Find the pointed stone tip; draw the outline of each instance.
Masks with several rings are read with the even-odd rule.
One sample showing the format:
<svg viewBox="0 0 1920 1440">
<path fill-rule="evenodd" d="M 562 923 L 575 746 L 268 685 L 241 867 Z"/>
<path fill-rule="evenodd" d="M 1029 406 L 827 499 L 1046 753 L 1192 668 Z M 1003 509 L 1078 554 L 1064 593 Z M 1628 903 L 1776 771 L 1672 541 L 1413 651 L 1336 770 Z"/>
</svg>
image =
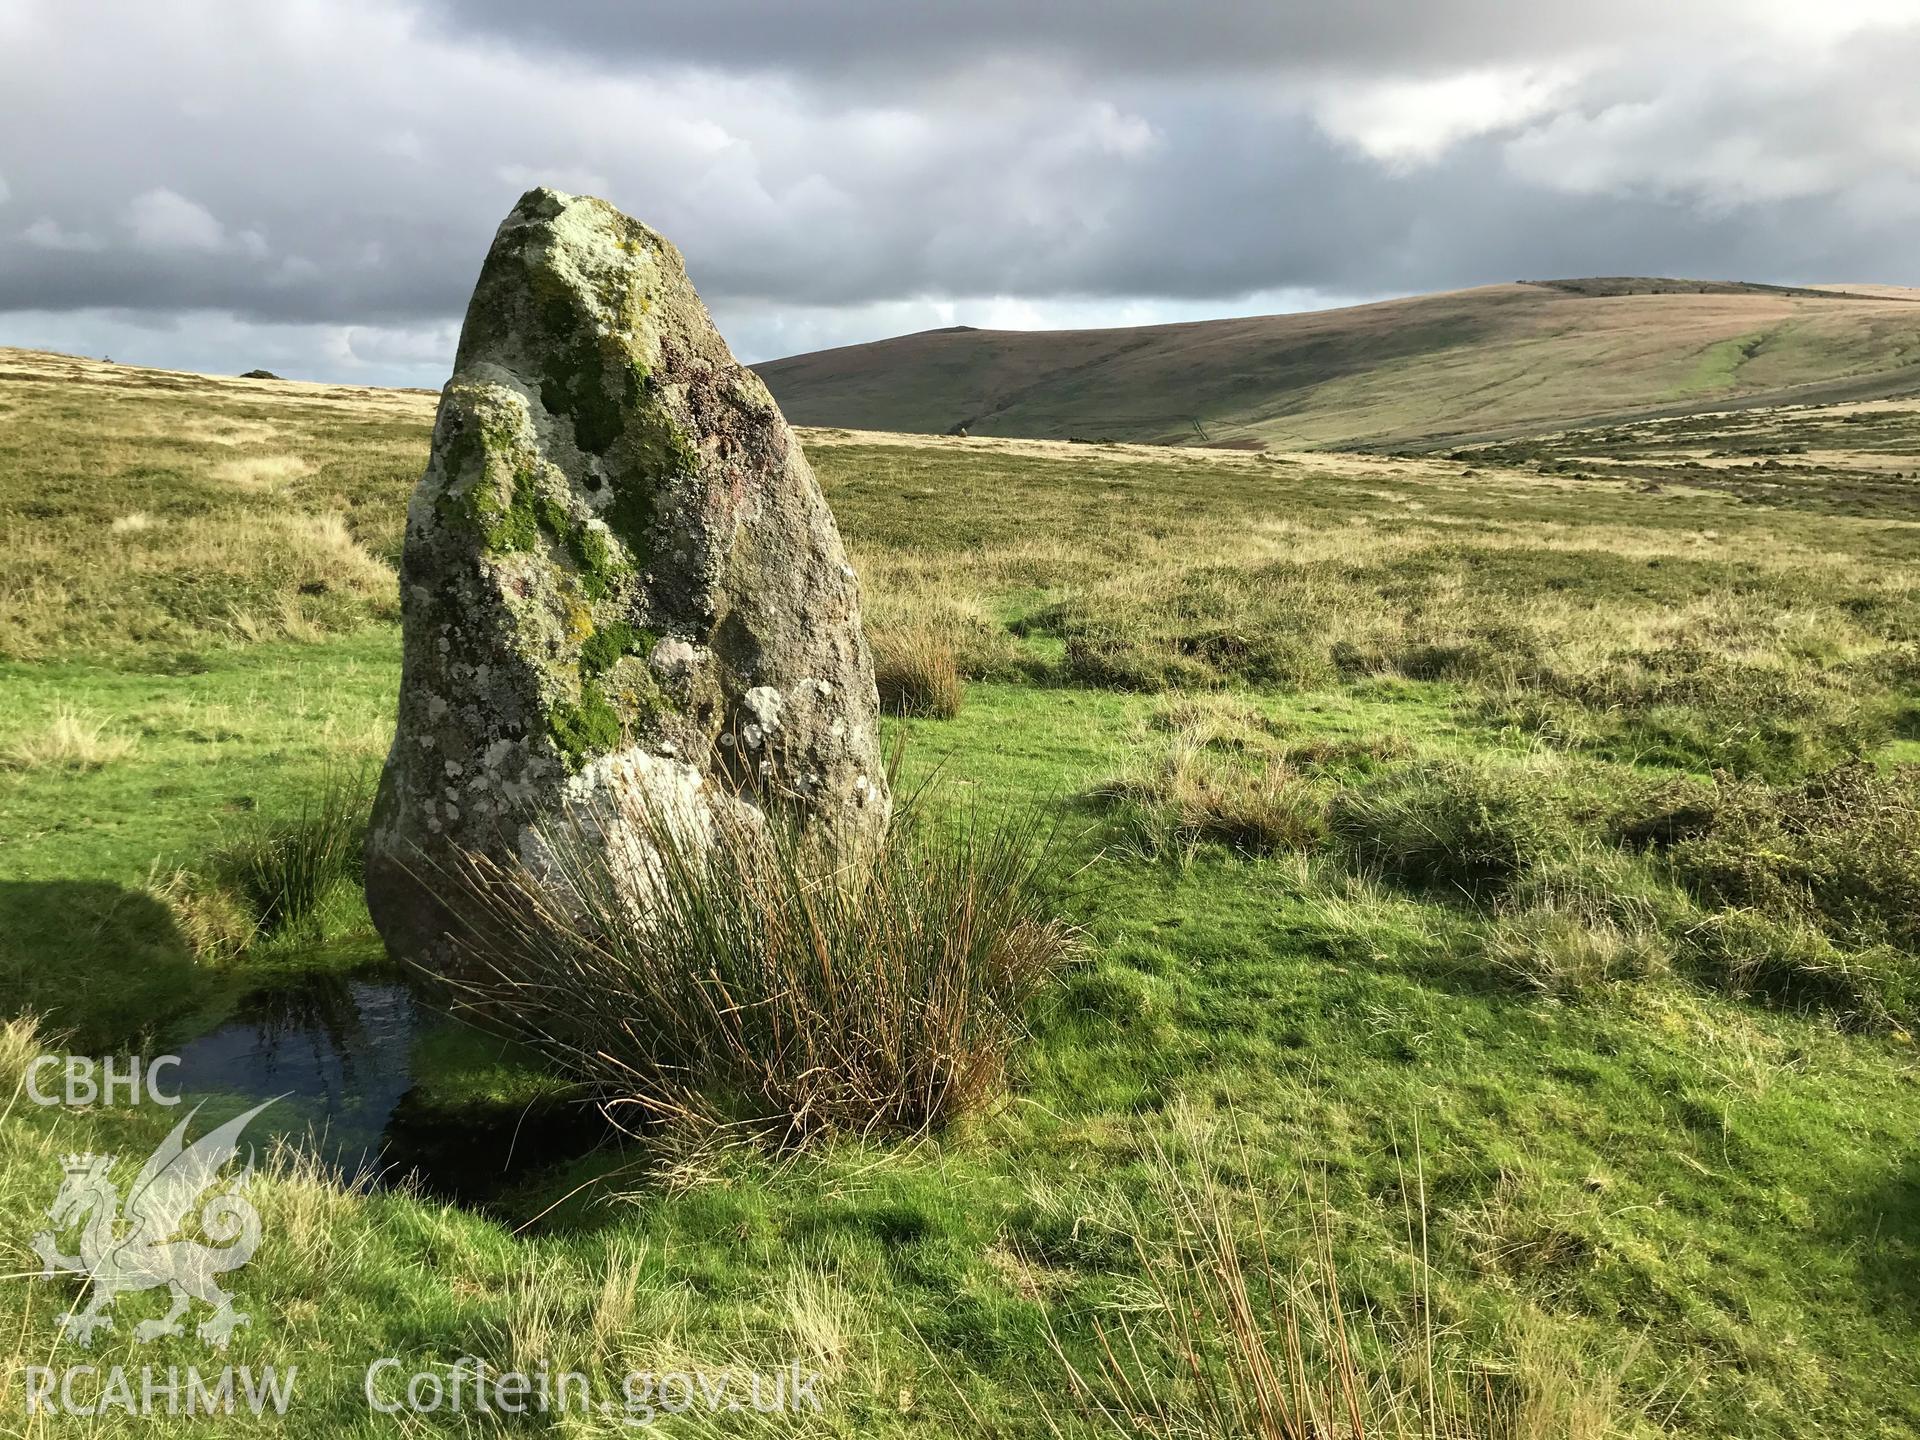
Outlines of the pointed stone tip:
<svg viewBox="0 0 1920 1440">
<path fill-rule="evenodd" d="M 541 220 L 551 219 L 583 198 L 548 186 L 536 186 L 525 192 L 514 206 L 514 215 Z"/>
<path fill-rule="evenodd" d="M 438 967 L 463 963 L 446 937 L 467 933 L 444 879 L 477 852 L 504 866 L 529 861 L 542 824 L 657 813 L 657 800 L 699 791 L 723 815 L 735 804 L 785 806 L 833 852 L 851 853 L 883 832 L 888 811 L 871 661 L 861 633 L 859 586 L 816 480 L 765 385 L 735 362 L 669 242 L 608 202 L 539 186 L 526 191 L 498 231 L 475 284 L 428 464 L 409 514 L 403 562 L 403 680 L 394 736 L 365 850 L 368 909 L 395 954 Z M 594 842 L 619 855 L 650 853 L 637 822 L 609 820 Z"/>
<path fill-rule="evenodd" d="M 644 231 L 656 245 L 666 245 L 665 240 L 640 221 L 622 211 L 615 205 L 602 197 L 570 193 L 546 186 L 536 186 L 523 194 L 503 224 L 503 228 L 519 228 L 527 226 L 550 226 L 565 219 L 603 227 L 628 227 Z"/>
</svg>

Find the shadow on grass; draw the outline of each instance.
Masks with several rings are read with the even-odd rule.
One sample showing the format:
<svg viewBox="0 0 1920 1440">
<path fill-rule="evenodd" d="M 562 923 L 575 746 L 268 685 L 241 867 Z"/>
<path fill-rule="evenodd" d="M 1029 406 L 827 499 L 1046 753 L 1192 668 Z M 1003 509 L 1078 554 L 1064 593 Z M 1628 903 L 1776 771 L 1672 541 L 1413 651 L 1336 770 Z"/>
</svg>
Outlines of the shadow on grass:
<svg viewBox="0 0 1920 1440">
<path fill-rule="evenodd" d="M 1898 1173 L 1881 1185 L 1855 1197 L 1841 1209 L 1830 1232 L 1835 1244 L 1852 1249 L 1856 1256 L 1862 1296 L 1873 1308 L 1904 1316 L 1909 1324 L 1920 1324 L 1920 1157 L 1911 1157 Z"/>
<path fill-rule="evenodd" d="M 542 1231 L 586 1231 L 618 1218 L 618 1212 L 594 1203 L 604 1198 L 606 1185 L 593 1182 L 600 1172 L 621 1168 L 620 1137 L 593 1106 L 548 1095 L 517 1102 L 473 1101 L 441 1107 L 414 1091 L 402 1096 L 386 1122 L 381 1158 L 391 1181 L 410 1180 L 429 1196 L 513 1222 L 538 1222 Z"/>
<path fill-rule="evenodd" d="M 10 1014 L 29 1009 L 46 1017 L 49 1032 L 67 1034 L 69 1047 L 78 1052 L 99 1053 L 169 1029 L 221 986 L 198 967 L 167 906 L 146 892 L 99 880 L 51 880 L 47 881 L 0 881 L 0 993 Z"/>
</svg>

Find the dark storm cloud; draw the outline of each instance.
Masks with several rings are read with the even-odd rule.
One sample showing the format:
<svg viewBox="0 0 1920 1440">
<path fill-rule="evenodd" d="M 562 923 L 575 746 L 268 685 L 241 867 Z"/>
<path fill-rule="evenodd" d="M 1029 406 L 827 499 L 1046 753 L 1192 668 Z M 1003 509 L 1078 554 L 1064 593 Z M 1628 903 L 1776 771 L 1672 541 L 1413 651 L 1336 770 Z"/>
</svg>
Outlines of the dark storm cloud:
<svg viewBox="0 0 1920 1440">
<path fill-rule="evenodd" d="M 1761 279 L 1916 280 L 1911 237 L 1920 209 L 1920 29 L 1910 5 L 1859 0 L 1595 8 L 1576 4 L 1154 5 L 1086 0 L 948 5 L 874 3 L 530 6 L 495 0 L 350 0 L 75 7 L 33 2 L 0 7 L 0 134 L 33 139 L 0 152 L 0 343 L 82 344 L 177 363 L 253 364 L 249 345 L 298 373 L 434 382 L 493 224 L 533 182 L 603 194 L 675 238 L 739 352 L 751 358 L 940 323 L 1128 323 L 1566 273 L 1681 273 Z"/>
<path fill-rule="evenodd" d="M 1671 30 L 1676 7 L 1651 0 L 1618 0 L 1606 7 L 1521 0 L 1349 0 L 1290 4 L 1259 0 L 973 0 L 959 5 L 894 0 L 817 0 L 804 4 L 762 0 L 706 0 L 697 4 L 591 0 L 529 5 L 522 0 L 441 0 L 430 11 L 451 34 L 487 33 L 610 62 L 676 60 L 719 67 L 921 76 L 994 56 L 1014 55 L 1129 76 L 1367 67 L 1424 70 L 1496 60 L 1630 32 L 1635 27 Z M 1743 6 L 1708 2 L 1700 19 L 1739 19 Z"/>
</svg>

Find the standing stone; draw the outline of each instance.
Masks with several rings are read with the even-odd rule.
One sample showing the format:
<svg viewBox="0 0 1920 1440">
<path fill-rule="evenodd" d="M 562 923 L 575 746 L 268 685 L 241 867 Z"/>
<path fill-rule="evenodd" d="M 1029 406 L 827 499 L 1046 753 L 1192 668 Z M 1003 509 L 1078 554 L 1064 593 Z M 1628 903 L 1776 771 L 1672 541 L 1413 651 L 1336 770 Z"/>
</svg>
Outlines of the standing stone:
<svg viewBox="0 0 1920 1440">
<path fill-rule="evenodd" d="M 436 967 L 449 966 L 447 881 L 464 851 L 542 871 L 543 833 L 556 824 L 589 823 L 611 849 L 646 853 L 647 812 L 705 835 L 718 809 L 785 810 L 831 854 L 845 854 L 878 836 L 890 809 L 877 743 L 877 697 L 855 580 L 828 508 L 798 444 L 761 380 L 734 361 L 668 241 L 603 201 L 538 188 L 523 196 L 496 234 L 465 317 L 454 374 L 442 394 L 427 468 L 409 506 L 402 572 L 404 654 L 397 731 L 380 786 L 365 856 L 368 906 L 392 953 Z"/>
</svg>

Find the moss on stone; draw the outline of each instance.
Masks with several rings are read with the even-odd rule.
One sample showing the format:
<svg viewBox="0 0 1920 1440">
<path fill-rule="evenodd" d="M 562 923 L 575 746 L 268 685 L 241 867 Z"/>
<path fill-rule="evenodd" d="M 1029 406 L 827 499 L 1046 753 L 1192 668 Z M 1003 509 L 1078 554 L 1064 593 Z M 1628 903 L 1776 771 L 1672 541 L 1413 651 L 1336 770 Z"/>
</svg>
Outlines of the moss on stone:
<svg viewBox="0 0 1920 1440">
<path fill-rule="evenodd" d="M 651 555 L 650 531 L 656 511 L 655 498 L 650 488 L 639 485 L 630 485 L 618 488 L 604 515 L 608 526 L 619 538 L 638 563 L 645 564 Z"/>
<path fill-rule="evenodd" d="M 581 600 L 575 599 L 570 602 L 566 618 L 568 638 L 575 646 L 585 645 L 594 633 L 594 617 L 591 608 Z"/>
<path fill-rule="evenodd" d="M 564 534 L 564 544 L 579 573 L 582 589 L 589 598 L 599 601 L 609 593 L 616 579 L 627 572 L 627 567 L 616 560 L 606 535 L 591 525 L 584 522 L 571 526 Z"/>
<path fill-rule="evenodd" d="M 509 495 L 502 497 L 500 484 L 491 473 L 483 473 L 472 481 L 463 492 L 448 492 L 445 501 L 446 518 L 470 531 L 484 552 L 499 554 L 532 549 L 539 529 L 531 486 L 525 474 L 513 478 Z"/>
<path fill-rule="evenodd" d="M 674 477 L 692 473 L 697 464 L 697 451 L 671 415 L 656 404 L 634 419 L 627 435 L 633 462 L 631 469 L 616 480 L 613 497 L 604 515 L 608 526 L 633 555 L 637 563 L 645 563 L 652 550 L 651 531 L 657 515 L 659 490 Z"/>
<path fill-rule="evenodd" d="M 532 551 L 538 540 L 541 520 L 542 501 L 534 474 L 524 467 L 513 474 L 511 496 L 504 509 L 483 533 L 489 549 L 499 553 Z M 486 487 L 497 505 L 498 492 Z"/>
<path fill-rule="evenodd" d="M 624 621 L 616 620 L 596 630 L 581 646 L 580 665 L 583 675 L 593 677 L 601 676 L 623 657 L 634 649 L 638 637 L 633 627 Z"/>
<path fill-rule="evenodd" d="M 620 716 L 596 681 L 588 680 L 582 683 L 580 702 L 557 701 L 550 711 L 550 730 L 555 747 L 571 769 L 577 772 L 591 756 L 616 749 L 623 743 L 624 733 Z"/>
<path fill-rule="evenodd" d="M 530 506 L 531 512 L 539 527 L 557 538 L 565 536 L 572 527 L 572 521 L 566 507 L 544 492 L 535 491 Z"/>
<path fill-rule="evenodd" d="M 615 697 L 622 710 L 636 727 L 646 726 L 670 708 L 667 697 L 660 689 L 651 672 L 643 666 L 631 666 L 620 672 L 621 685 Z"/>
<path fill-rule="evenodd" d="M 462 490 L 450 489 L 442 493 L 439 504 L 444 521 L 471 534 L 484 554 L 500 555 L 533 551 L 543 533 L 559 544 L 577 572 L 581 591 L 589 600 L 598 601 L 611 594 L 617 581 L 632 570 L 615 552 L 605 532 L 585 519 L 576 520 L 566 505 L 551 495 L 542 485 L 535 471 L 530 466 L 515 473 L 510 493 L 503 497 L 498 481 L 490 474 L 481 474 Z"/>
<path fill-rule="evenodd" d="M 576 771 L 592 756 L 621 747 L 628 731 L 642 728 L 670 705 L 651 673 L 644 665 L 630 665 L 619 672 L 617 689 L 610 697 L 603 683 L 625 657 L 647 653 L 658 641 L 657 632 L 616 619 L 594 630 L 579 642 L 578 671 L 581 682 L 580 701 L 557 700 L 549 711 L 549 724 L 555 746 L 571 769 Z"/>
<path fill-rule="evenodd" d="M 477 426 L 469 424 L 456 424 L 445 451 L 442 463 L 442 474 L 449 489 L 462 475 L 483 470 L 485 461 L 484 445 Z"/>
<path fill-rule="evenodd" d="M 572 421 L 575 441 L 582 451 L 597 456 L 605 453 L 619 437 L 629 414 L 641 399 L 647 371 L 628 357 L 623 346 L 587 331 L 570 346 L 554 350 L 541 377 L 541 402 L 550 413 L 568 415 Z M 576 326 L 554 325 L 554 334 L 563 335 Z M 608 349 L 618 352 L 610 358 Z"/>
<path fill-rule="evenodd" d="M 443 521 L 470 534 L 483 552 L 498 554 L 532 550 L 549 509 L 560 510 L 542 493 L 536 461 L 529 456 L 518 428 L 479 401 L 473 414 L 463 417 L 449 440 L 442 464 L 442 488 L 437 503 Z"/>
</svg>

